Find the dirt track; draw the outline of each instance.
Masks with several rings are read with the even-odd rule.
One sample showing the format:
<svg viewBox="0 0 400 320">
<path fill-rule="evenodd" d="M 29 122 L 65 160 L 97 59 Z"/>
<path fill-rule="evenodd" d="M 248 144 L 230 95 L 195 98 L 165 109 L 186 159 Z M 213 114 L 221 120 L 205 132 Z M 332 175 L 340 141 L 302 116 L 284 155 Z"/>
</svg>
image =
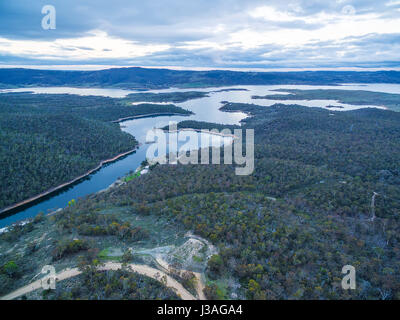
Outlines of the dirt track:
<svg viewBox="0 0 400 320">
<path fill-rule="evenodd" d="M 177 294 L 184 300 L 198 300 L 193 295 L 184 288 L 181 284 L 164 272 L 148 266 L 144 265 L 128 264 L 128 268 L 137 273 L 150 277 L 160 282 L 161 278 L 165 276 L 167 281 L 166 286 L 174 289 Z M 16 290 L 0 298 L 0 300 L 11 300 L 36 290 L 42 288 L 41 280 L 37 280 L 37 281 Z M 73 277 L 77 276 L 82 273 L 77 267 L 72 269 L 67 269 L 60 272 L 56 276 L 57 281 L 61 281 Z M 107 262 L 103 266 L 99 268 L 100 271 L 111 270 L 118 270 L 122 268 L 122 263 Z M 201 291 L 200 300 L 204 297 Z M 199 281 L 199 286 L 201 286 L 201 281 Z"/>
</svg>

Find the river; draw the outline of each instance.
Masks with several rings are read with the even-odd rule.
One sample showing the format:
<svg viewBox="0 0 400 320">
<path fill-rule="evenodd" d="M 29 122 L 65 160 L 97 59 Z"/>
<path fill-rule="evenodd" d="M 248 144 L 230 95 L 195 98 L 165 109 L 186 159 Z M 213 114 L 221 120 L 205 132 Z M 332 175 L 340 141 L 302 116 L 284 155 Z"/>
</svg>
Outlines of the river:
<svg viewBox="0 0 400 320">
<path fill-rule="evenodd" d="M 173 88 L 162 90 L 152 90 L 147 92 L 205 91 L 210 92 L 210 96 L 175 104 L 194 113 L 189 116 L 165 116 L 128 120 L 120 123 L 121 129 L 133 135 L 142 144 L 136 152 L 103 167 L 83 180 L 57 193 L 38 201 L 31 206 L 0 220 L 0 229 L 13 223 L 33 217 L 40 212 L 48 213 L 64 207 L 72 199 L 78 199 L 92 193 L 105 189 L 118 179 L 135 170 L 146 157 L 146 151 L 149 146 L 145 141 L 147 132 L 155 127 L 163 127 L 171 121 L 178 122 L 185 120 L 192 120 L 210 122 L 229 125 L 239 125 L 241 120 L 246 118 L 246 114 L 240 112 L 234 113 L 220 112 L 221 101 L 252 103 L 268 107 L 276 103 L 293 104 L 298 104 L 310 107 L 325 107 L 331 105 L 343 107 L 340 111 L 352 110 L 369 106 L 355 106 L 341 103 L 331 100 L 290 101 L 254 100 L 250 96 L 257 95 L 276 94 L 275 89 L 282 89 L 281 94 L 286 94 L 283 89 L 330 89 L 361 90 L 392 93 L 400 93 L 400 85 L 380 84 L 368 84 L 364 85 L 354 84 L 350 84 L 342 86 L 315 86 L 293 85 L 261 86 L 238 86 L 226 88 L 179 89 Z M 64 94 L 93 95 L 105 96 L 114 98 L 123 97 L 130 93 L 139 92 L 119 89 L 83 88 L 59 87 L 44 87 L 42 88 L 24 88 L 5 90 L 0 90 L 0 92 L 23 92 Z M 224 89 L 237 89 L 239 88 L 247 89 L 247 91 L 220 91 Z M 378 107 L 372 105 L 369 107 Z M 220 138 L 225 140 L 226 144 L 226 138 Z"/>
</svg>

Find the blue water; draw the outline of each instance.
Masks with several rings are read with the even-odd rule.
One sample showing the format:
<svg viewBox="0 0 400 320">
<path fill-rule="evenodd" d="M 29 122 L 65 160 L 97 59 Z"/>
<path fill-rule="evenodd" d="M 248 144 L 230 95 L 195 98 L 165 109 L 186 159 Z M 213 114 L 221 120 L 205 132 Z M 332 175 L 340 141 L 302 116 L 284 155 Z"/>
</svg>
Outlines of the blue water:
<svg viewBox="0 0 400 320">
<path fill-rule="evenodd" d="M 206 102 L 201 104 L 201 106 L 198 101 L 194 104 L 185 104 L 185 108 L 193 111 L 198 110 L 198 114 L 188 116 L 167 116 L 129 120 L 121 123 L 121 129 L 133 135 L 142 144 L 136 152 L 110 164 L 106 165 L 82 181 L 53 195 L 46 199 L 40 200 L 32 206 L 22 210 L 13 215 L 0 220 L 0 228 L 2 228 L 16 222 L 24 220 L 35 216 L 40 212 L 48 213 L 67 206 L 68 202 L 72 199 L 78 199 L 107 188 L 119 178 L 127 175 L 130 171 L 134 171 L 146 157 L 146 152 L 149 145 L 145 143 L 146 134 L 149 130 L 166 126 L 171 122 L 179 122 L 183 120 L 196 120 L 222 123 L 229 124 L 239 124 L 240 120 L 247 116 L 242 113 L 224 113 L 218 110 L 220 103 Z M 107 94 L 112 89 L 107 89 Z M 201 110 L 198 109 L 200 105 Z"/>
<path fill-rule="evenodd" d="M 321 86 L 239 86 L 249 91 L 214 92 L 207 97 L 177 104 L 183 108 L 190 110 L 195 114 L 188 117 L 180 116 L 146 118 L 126 121 L 121 124 L 121 128 L 134 136 L 142 145 L 135 153 L 108 165 L 104 166 L 86 179 L 63 191 L 39 202 L 13 215 L 0 220 L 0 229 L 11 224 L 34 216 L 41 212 L 47 213 L 66 206 L 71 199 L 78 199 L 106 188 L 118 179 L 135 170 L 146 157 L 146 151 L 149 145 L 145 144 L 146 133 L 155 127 L 163 127 L 171 121 L 196 120 L 224 124 L 240 124 L 240 120 L 244 119 L 246 115 L 242 113 L 226 113 L 219 110 L 222 101 L 253 103 L 267 107 L 277 103 L 298 104 L 311 107 L 325 107 L 329 105 L 336 105 L 344 107 L 341 111 L 357 109 L 361 107 L 341 104 L 336 101 L 328 100 L 294 101 L 252 100 L 251 95 L 257 95 L 276 94 L 271 90 L 283 88 L 282 95 L 285 89 L 326 89 L 339 87 Z M 60 87 L 56 88 L 26 88 L 7 90 L 8 91 L 31 91 L 35 93 L 65 93 L 85 95 L 99 95 L 113 97 L 122 97 L 135 91 L 116 89 L 90 89 Z M 363 90 L 393 93 L 400 93 L 400 85 L 376 85 L 372 84 L 364 85 L 353 84 L 338 88 L 349 90 Z M 219 90 L 223 88 L 192 89 L 172 89 L 153 91 L 158 92 L 189 91 L 187 90 L 206 91 Z"/>
</svg>

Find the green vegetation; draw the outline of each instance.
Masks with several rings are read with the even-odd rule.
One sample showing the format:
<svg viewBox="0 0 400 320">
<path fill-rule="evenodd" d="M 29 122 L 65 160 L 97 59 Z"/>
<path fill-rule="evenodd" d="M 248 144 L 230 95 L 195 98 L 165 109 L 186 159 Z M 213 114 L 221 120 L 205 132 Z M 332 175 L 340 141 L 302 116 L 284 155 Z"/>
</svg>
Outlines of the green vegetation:
<svg viewBox="0 0 400 320">
<path fill-rule="evenodd" d="M 24 261 L 22 257 L 18 256 L 14 256 L 11 260 L 7 260 L 7 258 L 0 262 L 0 295 L 6 294 L 24 274 L 28 270 L 27 266 L 23 265 Z"/>
<path fill-rule="evenodd" d="M 125 177 L 124 178 L 123 180 L 126 182 L 128 182 L 140 176 L 141 174 L 139 170 L 138 172 L 132 173 Z"/>
<path fill-rule="evenodd" d="M 2 191 L 0 195 L 0 209 L 31 197 L 69 181 L 97 167 L 102 160 L 106 160 L 133 149 L 137 146 L 137 141 L 130 135 L 121 131 L 118 124 L 108 123 L 120 118 L 160 112 L 190 114 L 187 110 L 171 105 L 162 106 L 147 104 L 136 106 L 129 105 L 129 100 L 123 99 L 115 99 L 93 96 L 32 94 L 26 93 L 0 94 L 0 179 L 2 183 Z"/>
<path fill-rule="evenodd" d="M 249 91 L 248 89 L 242 88 L 225 88 L 227 89 L 222 89 L 211 91 L 212 92 L 218 93 L 219 92 L 230 92 L 234 91 L 232 92 L 237 91 Z"/>
<path fill-rule="evenodd" d="M 8 232 L 1 233 L 0 235 L 0 239 L 9 243 L 13 242 L 17 240 L 23 235 L 32 231 L 34 227 L 34 223 L 33 222 L 29 222 L 25 224 L 15 224 L 11 226 L 8 228 Z"/>
<path fill-rule="evenodd" d="M 68 71 L 17 69 L 0 69 L 0 87 L 37 86 L 67 86 L 90 87 L 113 87 L 133 89 L 142 89 L 178 87 L 186 87 L 190 88 L 212 86 L 243 85 L 310 84 L 316 84 L 320 85 L 327 84 L 354 83 L 400 83 L 399 72 L 393 71 L 365 72 L 330 71 L 280 72 L 240 72 L 219 70 L 203 71 L 183 71 L 163 69 L 154 69 L 134 67 L 130 68 L 118 68 L 95 71 Z"/>
<path fill-rule="evenodd" d="M 207 97 L 209 93 L 205 92 L 188 91 L 186 92 L 179 92 L 157 93 L 141 93 L 129 94 L 127 97 L 129 100 L 139 102 L 167 102 L 180 103 L 185 102 L 189 100 Z"/>
<path fill-rule="evenodd" d="M 196 295 L 196 290 L 198 283 L 198 281 L 196 277 L 193 273 L 189 271 L 184 271 L 186 272 L 181 273 L 179 279 L 183 286 L 190 292 L 194 295 Z"/>
<path fill-rule="evenodd" d="M 133 255 L 131 254 L 129 250 L 128 250 L 124 253 L 119 250 L 118 250 L 111 248 L 105 248 L 99 252 L 97 257 L 98 257 L 100 261 L 116 261 L 125 263 L 129 263 L 133 259 Z"/>
<path fill-rule="evenodd" d="M 99 250 L 118 247 L 121 253 L 140 242 L 155 243 L 160 247 L 158 232 L 174 239 L 178 228 L 189 230 L 212 243 L 219 250 L 208 261 L 206 270 L 207 284 L 204 292 L 208 298 L 273 299 L 400 299 L 400 119 L 400 113 L 375 109 L 364 109 L 346 112 L 334 112 L 327 110 L 297 106 L 276 105 L 268 108 L 255 105 L 226 103 L 221 110 L 247 112 L 254 116 L 243 121 L 243 127 L 255 129 L 255 172 L 249 176 L 236 176 L 233 165 L 157 165 L 151 172 L 110 190 L 87 197 L 49 218 L 45 218 L 18 235 L 26 241 L 26 234 L 37 232 L 36 228 L 45 228 L 51 237 L 67 243 L 77 237 L 87 242 L 95 257 L 109 256 L 109 252 Z M 12 261 L 22 268 L 33 267 L 23 261 L 36 257 L 35 264 L 46 264 L 48 257 L 39 256 L 50 249 L 43 245 L 31 254 L 18 259 L 19 247 L 0 257 L 0 266 Z M 344 291 L 341 287 L 342 267 L 349 264 L 357 269 L 357 290 Z M 113 295 L 120 297 L 124 290 L 116 285 L 107 291 L 109 295 L 101 295 L 98 289 L 85 281 L 83 297 L 106 299 Z M 80 251 L 61 256 L 59 263 L 76 263 Z M 193 277 L 188 273 L 183 280 L 187 288 L 193 288 Z M 2 248 L 9 244 L 5 235 L 0 237 Z M 376 191 L 375 208 L 371 209 L 371 198 Z M 199 127 L 219 127 L 213 124 L 198 124 Z M 19 270 L 18 274 L 25 273 L 34 274 L 32 270 Z M 57 243 L 52 243 L 49 248 L 57 247 Z M 148 221 L 145 229 L 141 221 Z"/>
<path fill-rule="evenodd" d="M 67 94 L 41 94 L 19 93 L 4 93 L 0 95 L 0 113 L 25 114 L 65 114 L 65 113 L 92 120 L 113 121 L 123 118 L 144 115 L 142 114 L 165 113 L 179 113 L 185 115 L 190 114 L 190 112 L 174 105 L 156 105 L 151 103 L 138 105 L 132 105 L 133 100 L 126 98 L 113 98 L 98 96 L 83 96 Z"/>
<path fill-rule="evenodd" d="M 95 260 L 102 261 L 113 261 L 135 263 L 145 263 L 154 266 L 151 262 L 155 260 L 149 254 L 145 254 L 146 248 L 162 247 L 174 244 L 177 240 L 178 246 L 186 231 L 182 226 L 169 225 L 168 221 L 162 217 L 150 216 L 149 213 L 137 214 L 129 207 L 98 210 L 83 210 L 78 216 L 74 210 L 75 206 L 65 208 L 65 215 L 37 216 L 30 222 L 22 226 L 16 225 L 12 226 L 10 231 L 0 234 L 0 296 L 27 284 L 40 273 L 44 265 L 54 265 L 58 273 L 67 268 L 74 268 L 80 265 L 82 261 L 86 262 Z M 3 267 L 10 261 L 14 261 L 19 271 L 12 276 L 4 272 Z M 28 298 L 41 298 L 40 290 Z M 50 293 L 49 298 L 53 297 Z M 140 253 L 144 250 L 144 254 Z"/>
<path fill-rule="evenodd" d="M 202 130 L 210 130 L 215 129 L 219 130 L 228 129 L 232 130 L 236 128 L 236 129 L 241 127 L 240 126 L 230 125 L 225 125 L 210 123 L 198 121 L 189 120 L 185 120 L 180 122 L 177 124 L 177 129 L 181 129 L 188 128 Z M 161 129 L 165 130 L 168 130 L 170 126 L 166 126 Z"/>
<path fill-rule="evenodd" d="M 281 91 L 291 93 L 290 95 L 284 95 L 280 94 L 261 96 L 252 96 L 253 99 L 291 100 L 337 100 L 342 103 L 354 105 L 368 105 L 383 106 L 394 111 L 400 111 L 400 94 L 393 94 L 376 92 L 357 90 L 309 90 L 287 89 L 280 89 L 274 91 Z"/>
<path fill-rule="evenodd" d="M 81 251 L 87 250 L 89 247 L 88 243 L 84 240 L 74 239 L 73 240 L 65 241 L 59 241 L 55 249 L 52 254 L 54 260 L 58 260 L 62 258 L 67 255 L 74 254 Z"/>
<path fill-rule="evenodd" d="M 213 282 L 211 282 L 207 284 L 204 289 L 204 293 L 207 299 L 212 300 L 222 300 L 226 299 L 226 295 L 225 294 L 217 284 Z"/>
<path fill-rule="evenodd" d="M 109 248 L 104 248 L 106 249 L 101 250 L 98 255 L 99 259 L 103 260 L 111 258 L 109 256 Z"/>
<path fill-rule="evenodd" d="M 15 279 L 19 277 L 21 273 L 19 272 L 21 271 L 17 263 L 13 260 L 9 260 L 3 265 L 0 264 L 0 294 L 3 294 L 7 292 L 10 287 L 12 287 L 12 285 L 15 280 Z"/>
<path fill-rule="evenodd" d="M 140 227 L 132 227 L 129 221 L 123 222 L 114 215 L 98 215 L 94 213 L 86 213 L 79 215 L 72 214 L 71 211 L 66 210 L 66 214 L 57 221 L 58 228 L 64 231 L 69 232 L 76 231 L 78 235 L 96 237 L 101 236 L 115 236 L 122 240 L 129 241 L 140 241 L 148 238 L 148 231 L 143 229 Z"/>
<path fill-rule="evenodd" d="M 2 208 L 40 193 L 58 185 L 65 183 L 83 174 L 99 165 L 100 161 L 114 157 L 119 154 L 134 148 L 137 144 L 133 137 L 121 131 L 118 125 L 105 123 L 93 120 L 89 120 L 66 114 L 23 114 L 3 113 L 0 117 L 0 138 L 2 142 L 0 148 L 0 178 L 2 182 L 2 191 L 0 197 L 0 208 Z"/>
<path fill-rule="evenodd" d="M 244 122 L 244 127 L 256 129 L 255 173 L 247 177 L 235 176 L 233 167 L 225 165 L 193 166 L 157 166 L 151 173 L 115 189 L 78 203 L 72 211 L 79 215 L 81 205 L 87 210 L 93 210 L 101 203 L 116 207 L 130 205 L 136 211 L 147 209 L 147 214 L 170 218 L 172 224 L 182 224 L 196 234 L 209 240 L 219 248 L 219 254 L 210 259 L 207 274 L 212 281 L 232 276 L 236 282 L 226 288 L 228 297 L 233 293 L 242 298 L 257 299 L 366 299 L 399 298 L 400 286 L 399 272 L 400 216 L 400 189 L 398 165 L 400 157 L 400 114 L 392 112 L 374 109 L 365 109 L 342 113 L 319 109 L 279 105 L 269 108 L 243 104 L 226 104 L 222 110 L 250 112 L 255 115 Z M 342 267 L 347 264 L 355 265 L 357 271 L 358 291 L 341 290 Z M 377 192 L 375 207 L 376 219 L 371 220 L 371 199 L 373 192 Z M 209 285 L 206 295 L 218 297 L 222 296 L 216 287 Z M 278 198 L 274 202 L 269 196 Z"/>
<path fill-rule="evenodd" d="M 15 261 L 8 261 L 2 268 L 2 273 L 3 273 L 11 277 L 13 277 L 17 274 L 18 270 L 18 267 Z"/>
<path fill-rule="evenodd" d="M 125 300 L 177 300 L 179 298 L 173 290 L 161 284 L 160 282 L 139 274 L 123 270 L 99 272 L 92 273 L 90 270 L 85 270 L 83 274 L 74 279 L 64 281 L 58 284 L 55 292 L 50 292 L 46 295 L 46 299 L 63 300 Z"/>
</svg>

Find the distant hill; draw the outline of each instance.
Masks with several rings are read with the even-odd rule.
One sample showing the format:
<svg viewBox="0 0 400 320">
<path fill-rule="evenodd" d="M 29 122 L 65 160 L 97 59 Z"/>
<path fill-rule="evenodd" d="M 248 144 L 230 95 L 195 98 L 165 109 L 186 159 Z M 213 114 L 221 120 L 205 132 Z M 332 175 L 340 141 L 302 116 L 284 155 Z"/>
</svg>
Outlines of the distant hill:
<svg viewBox="0 0 400 320">
<path fill-rule="evenodd" d="M 6 69 L 0 69 L 0 87 L 43 86 L 94 86 L 128 88 L 163 88 L 172 86 L 185 87 L 192 87 L 238 85 L 299 84 L 316 84 L 361 83 L 400 83 L 400 72 L 394 71 L 364 72 L 309 71 L 297 72 L 247 72 L 225 71 L 181 71 L 165 69 L 152 69 L 136 67 L 130 68 L 118 68 L 95 71 L 70 71 L 48 70 L 37 70 L 20 68 Z"/>
</svg>

